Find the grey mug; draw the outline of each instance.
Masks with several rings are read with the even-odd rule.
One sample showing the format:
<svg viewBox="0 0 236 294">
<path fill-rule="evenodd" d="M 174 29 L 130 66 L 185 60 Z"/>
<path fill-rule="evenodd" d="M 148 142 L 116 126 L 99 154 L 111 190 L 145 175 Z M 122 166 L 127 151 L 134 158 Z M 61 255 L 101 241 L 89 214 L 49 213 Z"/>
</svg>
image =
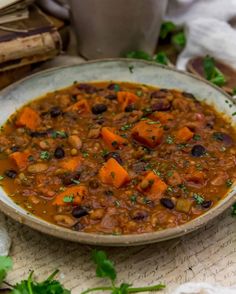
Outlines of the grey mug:
<svg viewBox="0 0 236 294">
<path fill-rule="evenodd" d="M 87 59 L 91 59 L 115 57 L 119 57 L 130 51 L 137 50 L 143 50 L 152 55 L 156 47 L 162 21 L 168 4 L 168 0 L 67 0 L 70 8 L 70 14 L 65 0 L 38 0 L 42 6 L 56 16 L 66 19 L 71 17 L 77 38 L 78 48 L 78 52 Z"/>
</svg>

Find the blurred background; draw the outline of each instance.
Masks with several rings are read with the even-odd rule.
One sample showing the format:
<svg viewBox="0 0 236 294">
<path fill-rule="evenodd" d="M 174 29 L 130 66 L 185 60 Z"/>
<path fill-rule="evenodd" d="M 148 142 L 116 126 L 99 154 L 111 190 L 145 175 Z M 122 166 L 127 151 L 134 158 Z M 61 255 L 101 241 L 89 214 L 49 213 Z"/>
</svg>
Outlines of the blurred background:
<svg viewBox="0 0 236 294">
<path fill-rule="evenodd" d="M 236 60 L 234 50 L 236 43 L 235 23 L 236 15 L 236 0 L 227 0 L 227 7 L 224 1 L 218 0 L 100 0 L 0 0 L 0 88 L 3 88 L 17 80 L 36 71 L 56 66 L 73 64 L 90 60 L 104 58 L 115 58 L 119 57 L 144 59 L 191 72 L 211 81 L 231 94 L 235 94 L 236 80 L 235 76 Z M 210 73 L 205 70 L 210 65 L 212 69 Z"/>
</svg>

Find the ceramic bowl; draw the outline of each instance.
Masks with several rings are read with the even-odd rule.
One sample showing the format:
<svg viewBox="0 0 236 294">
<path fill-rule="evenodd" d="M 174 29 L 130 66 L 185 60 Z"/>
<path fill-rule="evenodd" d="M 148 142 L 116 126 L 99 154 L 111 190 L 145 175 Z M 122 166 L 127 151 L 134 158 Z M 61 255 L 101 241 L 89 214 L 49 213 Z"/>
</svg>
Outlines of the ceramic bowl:
<svg viewBox="0 0 236 294">
<path fill-rule="evenodd" d="M 214 86 L 209 83 L 194 76 L 174 69 L 148 62 L 136 60 L 121 59 L 100 60 L 72 66 L 57 68 L 38 73 L 16 83 L 7 88 L 0 93 L 1 112 L 0 121 L 1 126 L 13 112 L 27 102 L 46 93 L 69 86 L 75 81 L 83 82 L 109 80 L 116 81 L 126 81 L 151 85 L 163 88 L 174 88 L 186 91 L 195 95 L 199 100 L 203 100 L 212 105 L 220 112 L 224 113 L 232 122 L 235 128 L 236 118 L 232 114 L 236 111 L 236 107 L 229 96 L 220 89 Z M 90 233 L 76 232 L 47 222 L 29 213 L 12 201 L 0 186 L 0 209 L 6 214 L 19 222 L 27 225 L 41 232 L 57 237 L 77 242 L 96 245 L 117 246 L 128 246 L 152 243 L 178 237 L 201 227 L 231 206 L 236 200 L 236 187 L 234 185 L 224 198 L 213 208 L 199 217 L 187 223 L 177 227 L 151 233 L 128 235 L 119 235 L 119 236 Z"/>
</svg>

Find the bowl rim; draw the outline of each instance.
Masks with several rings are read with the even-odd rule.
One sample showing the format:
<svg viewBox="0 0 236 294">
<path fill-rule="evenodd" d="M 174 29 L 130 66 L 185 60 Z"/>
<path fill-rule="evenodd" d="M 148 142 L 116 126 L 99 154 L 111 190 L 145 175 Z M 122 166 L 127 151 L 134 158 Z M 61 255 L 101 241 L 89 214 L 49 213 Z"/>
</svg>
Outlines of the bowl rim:
<svg viewBox="0 0 236 294">
<path fill-rule="evenodd" d="M 0 198 L 0 209 L 3 213 L 22 224 L 24 224 L 42 233 L 43 233 L 66 240 L 85 244 L 107 246 L 131 246 L 155 243 L 179 237 L 198 229 L 206 224 L 214 218 L 220 215 L 236 201 L 236 192 L 234 189 L 235 185 L 226 194 L 224 198 L 214 207 L 202 215 L 182 225 L 175 227 L 149 233 L 122 235 L 116 235 L 79 232 L 55 225 L 35 216 L 28 212 L 24 214 L 20 211 L 8 205 Z M 201 82 L 206 84 L 215 89 L 231 101 L 234 102 L 232 97 L 220 88 L 206 80 L 190 73 L 150 61 L 125 58 L 108 58 L 104 59 L 98 59 L 81 63 L 77 63 L 73 65 L 66 65 L 55 67 L 38 72 L 28 76 L 16 82 L 0 91 L 0 95 L 4 95 L 10 92 L 21 84 L 35 77 L 58 71 L 65 68 L 80 67 L 90 64 L 116 62 L 120 61 L 126 63 L 134 62 L 146 65 L 150 65 L 176 72 L 183 75 L 188 76 Z"/>
</svg>

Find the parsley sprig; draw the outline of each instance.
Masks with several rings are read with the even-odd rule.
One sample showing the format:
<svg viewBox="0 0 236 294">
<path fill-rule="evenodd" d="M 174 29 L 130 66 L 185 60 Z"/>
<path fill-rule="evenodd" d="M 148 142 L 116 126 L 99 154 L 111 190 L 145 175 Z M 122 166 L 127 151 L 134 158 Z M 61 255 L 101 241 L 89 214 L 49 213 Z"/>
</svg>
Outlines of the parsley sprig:
<svg viewBox="0 0 236 294">
<path fill-rule="evenodd" d="M 92 258 L 94 262 L 96 265 L 96 273 L 97 277 L 110 279 L 108 280 L 112 281 L 110 286 L 102 286 L 88 289 L 82 292 L 81 294 L 85 294 L 96 291 L 110 291 L 110 293 L 115 294 L 121 294 L 136 293 L 153 291 L 157 291 L 161 290 L 165 288 L 165 285 L 161 284 L 156 285 L 152 286 L 140 287 L 134 288 L 131 284 L 125 283 L 120 284 L 122 285 L 116 285 L 115 282 L 117 275 L 113 262 L 109 259 L 108 259 L 106 254 L 104 251 L 98 250 L 93 250 L 92 254 Z"/>
<path fill-rule="evenodd" d="M 226 79 L 222 72 L 215 66 L 215 61 L 212 57 L 208 56 L 206 56 L 203 61 L 203 65 L 204 69 L 205 78 L 214 84 L 220 87 L 224 85 L 226 83 Z"/>
<path fill-rule="evenodd" d="M 35 281 L 33 277 L 33 271 L 31 272 L 26 280 L 23 280 L 15 285 L 12 285 L 4 281 L 6 277 L 8 272 L 12 269 L 13 264 L 11 258 L 6 256 L 0 256 L 0 285 L 5 284 L 9 288 L 10 294 L 71 294 L 71 291 L 63 287 L 59 281 L 55 279 L 56 275 L 58 274 L 59 270 L 54 271 L 47 279 L 41 282 Z M 111 281 L 111 285 L 107 286 L 101 286 L 85 290 L 80 294 L 84 294 L 96 291 L 110 291 L 111 294 L 124 294 L 145 292 L 154 291 L 158 291 L 164 289 L 166 285 L 160 284 L 151 286 L 139 287 L 132 287 L 132 285 L 127 283 L 123 283 L 117 286 L 115 282 L 117 275 L 115 267 L 113 262 L 109 259 L 104 251 L 98 250 L 92 250 L 92 259 L 96 266 L 96 276 L 100 278 L 106 278 Z"/>
</svg>

